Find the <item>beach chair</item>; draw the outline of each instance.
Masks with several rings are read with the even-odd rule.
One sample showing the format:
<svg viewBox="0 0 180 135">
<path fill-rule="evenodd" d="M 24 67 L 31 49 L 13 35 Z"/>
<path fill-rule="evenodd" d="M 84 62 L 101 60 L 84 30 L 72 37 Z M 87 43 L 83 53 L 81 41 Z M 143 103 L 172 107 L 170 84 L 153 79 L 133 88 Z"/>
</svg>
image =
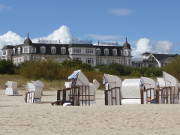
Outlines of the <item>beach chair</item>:
<svg viewBox="0 0 180 135">
<path fill-rule="evenodd" d="M 159 104 L 178 104 L 179 102 L 179 81 L 173 76 L 163 71 L 163 78 L 157 78 L 157 83 L 158 87 L 157 92 L 157 100 Z"/>
<path fill-rule="evenodd" d="M 105 83 L 105 88 L 104 92 L 105 96 L 105 105 L 121 105 L 121 89 L 122 83 L 120 78 L 116 76 L 107 74 L 104 74 L 103 83 L 104 85 Z"/>
<path fill-rule="evenodd" d="M 85 76 L 81 70 L 75 70 L 68 78 L 68 80 L 72 80 L 69 82 L 65 82 L 65 86 L 66 88 L 62 90 L 58 90 L 57 94 L 61 94 L 57 96 L 57 100 L 58 102 L 60 96 L 62 98 L 61 102 L 65 103 L 66 102 L 71 102 L 74 106 L 79 105 L 89 105 L 93 103 L 95 103 L 95 97 L 98 86 L 99 87 L 98 83 L 100 83 L 96 80 L 94 80 L 94 84 L 89 82 L 89 81 L 86 76 Z"/>
<path fill-rule="evenodd" d="M 5 91 L 5 95 L 18 95 L 19 94 L 18 91 L 17 86 L 17 82 L 13 81 L 7 81 L 6 84 L 7 87 Z"/>
<path fill-rule="evenodd" d="M 42 96 L 42 92 L 44 84 L 42 82 L 38 80 L 39 81 L 34 82 L 33 80 L 31 83 L 27 83 L 26 85 L 26 89 L 29 91 L 25 94 L 25 102 L 28 103 L 40 103 L 41 101 Z"/>
<path fill-rule="evenodd" d="M 146 100 L 148 99 L 155 99 L 156 97 L 156 86 L 157 88 L 156 83 L 153 79 L 146 77 L 141 77 L 141 81 L 140 79 L 141 83 L 140 85 L 141 87 L 141 104 L 149 104 L 151 103 Z"/>
</svg>

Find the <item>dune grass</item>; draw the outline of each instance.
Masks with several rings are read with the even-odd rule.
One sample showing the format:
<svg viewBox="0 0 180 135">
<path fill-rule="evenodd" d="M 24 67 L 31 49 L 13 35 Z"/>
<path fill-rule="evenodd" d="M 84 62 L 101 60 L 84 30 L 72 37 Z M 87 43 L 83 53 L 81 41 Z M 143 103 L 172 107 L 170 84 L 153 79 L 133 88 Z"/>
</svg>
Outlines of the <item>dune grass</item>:
<svg viewBox="0 0 180 135">
<path fill-rule="evenodd" d="M 3 90 L 6 88 L 5 82 L 6 83 L 8 81 L 16 81 L 18 84 L 18 89 L 21 90 L 25 90 L 25 85 L 26 87 L 27 82 L 35 81 L 37 80 L 34 80 L 28 79 L 19 75 L 4 75 L 0 74 L 0 90 L 4 89 Z M 64 82 L 67 80 L 54 80 L 50 81 L 42 79 L 40 79 L 45 85 L 43 90 L 54 90 L 63 89 L 64 87 Z"/>
</svg>

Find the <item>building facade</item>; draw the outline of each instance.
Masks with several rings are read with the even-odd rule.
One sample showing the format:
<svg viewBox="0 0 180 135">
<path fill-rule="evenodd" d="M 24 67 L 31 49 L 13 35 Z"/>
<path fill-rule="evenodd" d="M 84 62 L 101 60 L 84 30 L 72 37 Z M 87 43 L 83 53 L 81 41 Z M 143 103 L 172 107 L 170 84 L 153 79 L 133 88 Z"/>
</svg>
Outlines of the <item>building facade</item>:
<svg viewBox="0 0 180 135">
<path fill-rule="evenodd" d="M 180 55 L 174 54 L 157 54 L 146 52 L 140 55 L 142 55 L 142 60 L 140 61 L 134 61 L 132 62 L 132 66 L 137 67 L 163 67 L 169 64 L 170 63 L 172 63 L 170 62 L 179 56 Z"/>
<path fill-rule="evenodd" d="M 119 46 L 118 44 L 114 44 L 110 43 L 102 44 L 98 42 L 98 45 L 94 45 L 91 43 L 87 43 L 83 42 L 79 43 L 74 43 L 72 42 L 68 44 L 54 43 L 31 43 L 33 42 L 29 39 L 29 35 L 27 37 L 23 44 L 17 45 L 15 46 L 11 45 L 7 45 L 2 48 L 1 59 L 8 59 L 13 61 L 13 63 L 17 65 L 25 61 L 36 60 L 48 59 L 52 59 L 60 63 L 61 63 L 65 60 L 76 59 L 80 60 L 84 63 L 88 63 L 92 66 L 103 65 L 107 65 L 113 63 L 118 63 L 124 65 L 131 66 L 132 61 L 130 60 L 132 59 L 131 52 L 131 47 L 126 38 L 126 42 L 122 45 L 124 46 Z"/>
</svg>

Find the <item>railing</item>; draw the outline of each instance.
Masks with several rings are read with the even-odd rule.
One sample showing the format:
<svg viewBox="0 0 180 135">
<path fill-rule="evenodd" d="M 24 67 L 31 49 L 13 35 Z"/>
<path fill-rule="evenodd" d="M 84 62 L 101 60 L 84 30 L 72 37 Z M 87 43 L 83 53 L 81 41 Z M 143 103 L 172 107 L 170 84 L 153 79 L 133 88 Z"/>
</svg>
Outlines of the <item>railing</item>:
<svg viewBox="0 0 180 135">
<path fill-rule="evenodd" d="M 108 90 L 104 90 L 105 94 L 105 105 L 121 105 L 121 94 L 120 87 L 115 87 L 113 88 L 112 88 Z"/>
<path fill-rule="evenodd" d="M 88 86 L 75 86 L 77 87 L 67 88 L 62 90 L 58 90 L 57 93 L 57 105 L 63 105 L 63 103 L 68 102 L 69 102 L 74 106 L 87 105 L 85 106 L 89 105 L 90 107 L 90 102 L 93 98 L 95 101 L 95 94 L 91 94 L 90 91 L 90 87 Z"/>
<path fill-rule="evenodd" d="M 155 98 L 156 94 L 155 89 L 154 88 L 142 89 L 142 87 L 140 93 L 141 91 L 141 104 L 147 104 L 151 103 L 146 100 L 147 99 L 149 99 L 147 98 L 151 99 Z"/>
<path fill-rule="evenodd" d="M 157 102 L 160 104 L 174 104 L 175 102 L 175 98 L 176 96 L 175 91 L 175 87 L 173 86 L 169 87 L 164 87 L 158 88 L 156 94 Z M 177 97 L 178 99 L 178 94 Z"/>
<path fill-rule="evenodd" d="M 152 88 L 146 89 L 145 90 L 141 89 L 141 104 L 146 104 L 151 103 L 146 100 L 147 98 L 151 99 L 155 98 L 154 99 L 157 103 L 158 104 L 174 104 L 175 102 L 175 98 L 179 99 L 179 93 L 177 96 L 175 93 L 175 87 L 173 86 L 169 87 L 161 87 L 157 89 L 156 90 Z"/>
</svg>

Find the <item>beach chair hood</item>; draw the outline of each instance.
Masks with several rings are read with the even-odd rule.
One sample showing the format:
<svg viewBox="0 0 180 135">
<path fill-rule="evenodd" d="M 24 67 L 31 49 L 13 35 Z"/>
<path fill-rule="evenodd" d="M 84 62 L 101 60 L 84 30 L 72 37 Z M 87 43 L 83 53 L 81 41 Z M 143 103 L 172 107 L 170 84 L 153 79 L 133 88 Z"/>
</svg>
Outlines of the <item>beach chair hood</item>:
<svg viewBox="0 0 180 135">
<path fill-rule="evenodd" d="M 179 81 L 173 76 L 163 71 L 163 77 L 165 82 L 165 86 L 168 86 L 166 87 L 171 86 L 175 86 L 175 92 L 177 95 L 179 86 Z"/>
<path fill-rule="evenodd" d="M 108 84 L 109 89 L 113 88 L 114 87 L 121 87 L 122 86 L 122 82 L 120 78 L 116 76 L 107 74 L 104 74 L 103 83 L 104 84 Z"/>
<path fill-rule="evenodd" d="M 89 81 L 85 75 L 83 74 L 81 70 L 77 70 L 75 71 L 66 79 L 71 80 L 72 80 L 72 84 L 71 82 L 72 87 L 75 86 L 83 86 L 81 85 L 89 86 Z"/>
<path fill-rule="evenodd" d="M 156 83 L 153 79 L 146 77 L 141 77 L 141 81 L 140 79 L 141 82 L 139 83 L 142 83 L 142 86 L 143 84 L 146 89 L 151 88 L 157 89 L 156 88 Z"/>
</svg>

